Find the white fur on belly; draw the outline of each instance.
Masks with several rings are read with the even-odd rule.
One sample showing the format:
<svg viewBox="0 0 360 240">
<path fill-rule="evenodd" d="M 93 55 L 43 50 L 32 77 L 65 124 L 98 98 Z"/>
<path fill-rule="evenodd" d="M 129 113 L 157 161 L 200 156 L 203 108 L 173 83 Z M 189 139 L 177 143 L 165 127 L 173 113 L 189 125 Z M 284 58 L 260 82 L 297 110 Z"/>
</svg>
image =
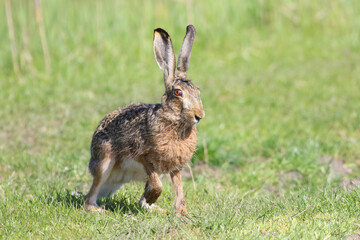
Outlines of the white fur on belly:
<svg viewBox="0 0 360 240">
<path fill-rule="evenodd" d="M 108 182 L 110 182 L 114 184 L 122 184 L 127 183 L 131 181 L 146 181 L 147 177 L 147 175 L 143 166 L 143 165 L 136 161 L 130 158 L 128 159 L 124 159 L 124 160 L 119 168 L 114 168 L 111 173 L 109 177 Z"/>
<path fill-rule="evenodd" d="M 134 160 L 129 158 L 130 159 L 125 159 L 122 163 L 120 167 L 114 167 L 111 172 L 109 177 L 103 185 L 100 190 L 98 195 L 98 199 L 104 197 L 110 196 L 118 190 L 124 184 L 133 181 L 147 181 L 147 175 L 143 166 L 143 165 Z"/>
</svg>

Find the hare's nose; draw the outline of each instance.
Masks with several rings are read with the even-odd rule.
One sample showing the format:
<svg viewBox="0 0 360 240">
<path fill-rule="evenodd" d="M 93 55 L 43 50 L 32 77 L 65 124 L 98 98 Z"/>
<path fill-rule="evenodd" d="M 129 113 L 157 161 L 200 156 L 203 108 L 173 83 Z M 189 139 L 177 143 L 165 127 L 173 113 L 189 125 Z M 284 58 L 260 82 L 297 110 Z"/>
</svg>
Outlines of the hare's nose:
<svg viewBox="0 0 360 240">
<path fill-rule="evenodd" d="M 195 122 L 198 123 L 199 123 L 202 118 L 196 115 L 195 116 Z"/>
</svg>

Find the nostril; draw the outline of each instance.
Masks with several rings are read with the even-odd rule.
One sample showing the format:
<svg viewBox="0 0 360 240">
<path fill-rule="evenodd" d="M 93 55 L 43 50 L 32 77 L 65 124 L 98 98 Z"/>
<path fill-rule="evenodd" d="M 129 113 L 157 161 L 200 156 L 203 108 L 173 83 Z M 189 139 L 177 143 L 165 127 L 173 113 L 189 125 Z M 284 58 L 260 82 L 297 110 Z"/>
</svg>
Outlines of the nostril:
<svg viewBox="0 0 360 240">
<path fill-rule="evenodd" d="M 196 115 L 195 116 L 195 120 L 198 122 L 200 122 L 201 118 Z"/>
</svg>

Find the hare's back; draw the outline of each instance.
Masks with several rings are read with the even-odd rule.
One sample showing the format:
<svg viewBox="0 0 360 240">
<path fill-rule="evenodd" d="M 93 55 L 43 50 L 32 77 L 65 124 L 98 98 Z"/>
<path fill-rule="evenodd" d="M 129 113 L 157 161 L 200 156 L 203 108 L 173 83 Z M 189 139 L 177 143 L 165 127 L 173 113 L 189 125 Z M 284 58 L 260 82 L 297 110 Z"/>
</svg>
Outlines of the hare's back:
<svg viewBox="0 0 360 240">
<path fill-rule="evenodd" d="M 141 145 L 142 147 L 151 135 L 153 122 L 156 121 L 157 115 L 157 111 L 161 108 L 160 104 L 134 104 L 121 108 L 120 108 L 106 115 L 99 124 L 93 135 L 92 146 L 92 151 L 98 148 L 102 149 L 103 144 L 108 142 L 111 146 L 111 150 L 115 153 L 123 153 L 126 149 L 130 151 L 130 153 L 136 152 Z"/>
<path fill-rule="evenodd" d="M 106 133 L 109 137 L 114 134 L 129 133 L 130 131 L 137 130 L 133 128 L 136 127 L 147 126 L 146 121 L 149 121 L 148 115 L 153 115 L 152 113 L 156 112 L 161 105 L 159 104 L 153 105 L 155 104 L 133 104 L 127 106 L 123 108 L 119 108 L 112 112 L 106 115 L 101 121 L 94 133 L 102 132 Z"/>
</svg>

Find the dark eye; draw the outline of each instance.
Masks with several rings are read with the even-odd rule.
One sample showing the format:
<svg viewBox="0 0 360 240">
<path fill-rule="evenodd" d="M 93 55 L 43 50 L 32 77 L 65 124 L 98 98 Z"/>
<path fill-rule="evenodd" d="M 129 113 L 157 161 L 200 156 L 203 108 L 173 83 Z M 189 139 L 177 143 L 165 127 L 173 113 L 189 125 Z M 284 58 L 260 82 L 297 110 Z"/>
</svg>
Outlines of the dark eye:
<svg viewBox="0 0 360 240">
<path fill-rule="evenodd" d="M 174 95 L 177 96 L 182 96 L 182 91 L 179 89 L 175 89 L 173 92 Z"/>
</svg>

